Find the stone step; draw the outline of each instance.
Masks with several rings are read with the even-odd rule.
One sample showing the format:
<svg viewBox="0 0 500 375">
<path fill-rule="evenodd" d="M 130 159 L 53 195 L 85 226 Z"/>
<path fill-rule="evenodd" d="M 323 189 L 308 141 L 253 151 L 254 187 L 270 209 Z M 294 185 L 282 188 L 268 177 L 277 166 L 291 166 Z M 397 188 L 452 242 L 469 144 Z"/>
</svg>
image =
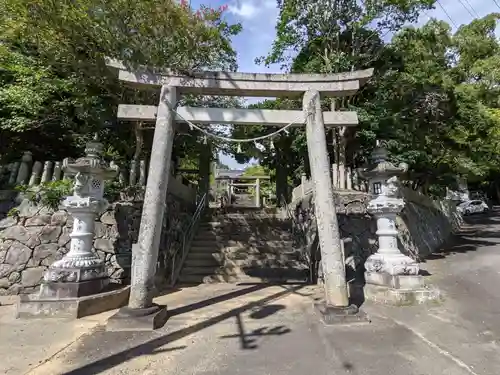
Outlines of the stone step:
<svg viewBox="0 0 500 375">
<path fill-rule="evenodd" d="M 223 235 L 207 234 L 198 233 L 200 234 L 195 235 L 192 242 L 197 243 L 204 241 L 208 243 L 214 243 L 212 242 L 223 243 L 231 241 L 236 243 L 239 242 L 246 244 L 262 244 L 269 243 L 273 244 L 279 242 L 290 242 L 290 243 L 294 241 L 294 237 L 290 235 L 272 236 L 265 236 L 249 235 L 244 233 Z"/>
<path fill-rule="evenodd" d="M 236 283 L 244 281 L 246 282 L 259 283 L 264 282 L 258 278 L 250 278 L 234 276 L 210 275 L 211 276 L 195 275 L 185 275 L 181 274 L 178 281 L 179 284 L 188 284 L 186 285 L 195 284 L 199 284 L 222 283 Z"/>
<path fill-rule="evenodd" d="M 188 259 L 195 260 L 203 260 L 210 261 L 213 259 L 218 262 L 221 262 L 224 258 L 224 254 L 220 252 L 214 252 L 210 249 L 205 250 L 207 251 L 194 252 L 190 251 L 186 258 L 186 262 Z"/>
<path fill-rule="evenodd" d="M 279 234 L 277 233 L 289 234 L 293 233 L 292 228 L 287 228 L 277 227 L 271 224 L 249 225 L 230 225 L 220 224 L 219 226 L 215 225 L 200 225 L 198 228 L 198 233 L 237 233 L 243 231 L 248 233 L 263 234 Z"/>
<path fill-rule="evenodd" d="M 283 234 L 290 235 L 294 233 L 292 229 L 293 228 L 277 227 L 271 224 L 249 225 L 232 225 L 220 224 L 200 225 L 198 228 L 198 234 L 204 233 L 219 234 L 219 235 L 241 233 L 239 232 L 263 235 L 272 235 Z"/>
<path fill-rule="evenodd" d="M 291 223 L 291 219 L 287 217 L 280 214 L 270 213 L 259 213 L 255 212 L 247 213 L 242 213 L 232 212 L 226 213 L 220 210 L 220 212 L 203 216 L 202 221 L 217 221 L 236 220 L 238 221 L 242 219 L 249 220 L 269 220 L 274 222 L 278 222 L 278 221 Z"/>
<path fill-rule="evenodd" d="M 218 252 L 231 253 L 244 253 L 248 254 L 253 253 L 269 253 L 273 254 L 278 253 L 291 253 L 297 251 L 292 241 L 267 241 L 266 243 L 258 244 L 247 243 L 238 241 L 220 241 L 222 242 L 192 241 L 189 253 L 205 252 L 209 251 L 214 253 Z"/>
<path fill-rule="evenodd" d="M 256 222 L 244 221 L 239 222 L 231 221 L 212 221 L 204 223 L 203 222 L 199 223 L 199 230 L 214 230 L 219 231 L 230 230 L 245 229 L 250 231 L 255 230 L 263 230 L 265 229 L 275 231 L 282 231 L 287 232 L 292 230 L 292 226 L 286 223 L 280 224 L 279 225 L 271 222 L 263 221 L 254 221 Z"/>
<path fill-rule="evenodd" d="M 262 239 L 250 238 L 244 239 L 236 237 L 237 238 L 220 238 L 222 237 L 215 238 L 201 237 L 203 238 L 195 237 L 191 242 L 191 247 L 195 247 L 204 246 L 220 248 L 229 247 L 264 247 L 268 248 L 277 247 L 288 247 L 293 248 L 297 243 L 293 239 L 284 237 L 285 238 L 266 238 Z"/>
<path fill-rule="evenodd" d="M 240 230 L 264 232 L 264 231 L 279 232 L 290 232 L 294 229 L 291 225 L 285 224 L 276 224 L 271 222 L 263 221 L 254 222 L 254 223 L 246 221 L 247 222 L 236 222 L 232 221 L 218 222 L 213 221 L 206 223 L 199 223 L 199 231 L 213 231 L 218 232 L 233 231 Z"/>
<path fill-rule="evenodd" d="M 182 270 L 182 275 L 201 275 L 205 276 L 212 275 L 229 275 L 238 276 L 236 267 L 225 267 L 227 266 L 221 267 L 223 266 L 184 266 Z"/>
<path fill-rule="evenodd" d="M 253 277 L 246 275 L 237 276 L 223 275 L 212 275 L 208 276 L 196 275 L 181 275 L 177 283 L 186 285 L 199 284 L 222 283 L 250 283 L 254 284 L 265 283 L 303 283 L 307 281 L 307 276 L 301 277 Z"/>
<path fill-rule="evenodd" d="M 301 259 L 300 254 L 272 255 L 268 256 L 268 254 L 258 255 L 250 255 L 240 258 L 231 258 L 221 254 L 211 254 L 211 257 L 199 258 L 195 256 L 191 257 L 188 255 L 184 264 L 185 267 L 218 267 L 233 266 L 237 267 L 256 266 L 285 267 L 297 267 L 305 263 Z"/>
</svg>

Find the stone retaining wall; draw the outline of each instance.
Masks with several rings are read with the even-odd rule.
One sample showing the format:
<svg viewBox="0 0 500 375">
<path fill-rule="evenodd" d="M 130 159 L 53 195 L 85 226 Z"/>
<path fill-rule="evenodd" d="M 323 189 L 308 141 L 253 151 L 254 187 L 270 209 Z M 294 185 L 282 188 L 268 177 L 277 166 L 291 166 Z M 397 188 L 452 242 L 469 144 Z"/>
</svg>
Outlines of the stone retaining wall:
<svg viewBox="0 0 500 375">
<path fill-rule="evenodd" d="M 403 189 L 406 206 L 398 218 L 397 225 L 399 232 L 399 244 L 402 252 L 420 261 L 443 245 L 461 224 L 461 216 L 456 212 L 455 207 L 444 202 L 435 201 L 421 194 Z M 363 265 L 367 257 L 377 250 L 376 222 L 373 217 L 366 212 L 367 202 L 374 197 L 368 193 L 343 190 L 335 192 L 335 200 L 341 238 L 344 244 L 344 252 L 347 265 L 355 269 Z M 310 194 L 289 204 L 289 216 L 293 216 L 294 224 L 304 238 L 305 246 L 307 252 L 317 248 L 317 231 L 314 213 L 314 196 Z"/>
<path fill-rule="evenodd" d="M 61 258 L 69 249 L 71 228 L 74 220 L 64 211 L 52 212 L 44 208 L 36 207 L 25 199 L 17 208 L 17 215 L 5 217 L 5 212 L 0 213 L 0 269 L 0 295 L 31 293 L 37 289 L 47 267 L 56 260 Z M 142 202 L 116 202 L 96 220 L 94 248 L 100 257 L 105 261 L 109 275 L 113 283 L 128 283 L 130 275 L 131 247 L 137 240 L 142 210 Z M 158 267 L 157 284 L 165 284 L 170 276 L 169 260 L 172 252 L 179 248 L 183 229 L 192 216 L 193 206 L 169 194 L 167 198 L 167 215 L 164 216 L 160 262 Z M 2 206 L 12 208 L 14 199 Z"/>
<path fill-rule="evenodd" d="M 405 200 L 405 207 L 402 212 L 398 217 L 397 224 L 399 231 L 399 240 L 401 244 L 401 250 L 414 259 L 421 261 L 442 246 L 460 227 L 462 223 L 462 217 L 456 210 L 456 206 L 451 202 L 434 200 L 427 196 L 407 188 L 403 188 L 402 193 Z"/>
</svg>

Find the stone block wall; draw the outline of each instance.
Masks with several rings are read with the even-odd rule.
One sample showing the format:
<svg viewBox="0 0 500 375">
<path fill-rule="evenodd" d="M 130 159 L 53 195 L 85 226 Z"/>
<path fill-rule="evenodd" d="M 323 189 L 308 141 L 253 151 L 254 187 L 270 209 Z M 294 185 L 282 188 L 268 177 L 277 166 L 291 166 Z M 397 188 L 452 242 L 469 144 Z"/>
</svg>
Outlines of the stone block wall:
<svg viewBox="0 0 500 375">
<path fill-rule="evenodd" d="M 352 269 L 356 269 L 370 254 L 376 250 L 377 242 L 375 234 L 376 228 L 376 223 L 366 211 L 366 207 L 368 202 L 371 198 L 369 194 L 363 192 L 342 190 L 335 193 L 335 201 L 340 234 L 342 240 L 344 245 L 344 253 L 346 260 L 346 265 Z M 311 193 L 304 197 L 293 202 L 289 206 L 290 211 L 294 224 L 298 228 L 297 232 L 304 237 L 304 246 L 302 247 L 307 253 L 311 254 L 311 262 L 320 268 L 319 258 L 315 258 L 315 250 L 318 249 L 318 242 L 316 222 L 314 211 L 314 197 Z"/>
<path fill-rule="evenodd" d="M 405 200 L 405 208 L 399 216 L 397 222 L 401 250 L 414 259 L 421 261 L 440 247 L 459 229 L 462 223 L 462 217 L 456 210 L 456 206 L 450 201 L 442 201 L 434 200 L 427 196 L 407 188 L 403 188 L 401 192 Z"/>
<path fill-rule="evenodd" d="M 456 212 L 455 207 L 445 202 L 435 201 L 428 197 L 410 190 L 403 189 L 403 194 L 406 204 L 404 209 L 397 219 L 397 225 L 399 232 L 399 246 L 402 252 L 420 261 L 443 245 L 461 225 L 461 216 Z M 346 265 L 354 269 L 359 269 L 369 255 L 376 251 L 377 247 L 376 224 L 375 219 L 366 212 L 367 202 L 374 197 L 368 193 L 354 191 L 340 190 L 335 192 L 335 200 L 341 239 L 343 240 Z M 288 216 L 292 216 L 295 226 L 304 238 L 305 248 L 309 253 L 318 246 L 316 222 L 314 212 L 314 197 L 311 193 L 289 204 Z M 312 257 L 312 262 L 319 262 Z"/>
<path fill-rule="evenodd" d="M 0 212 L 0 295 L 27 293 L 34 292 L 38 287 L 48 266 L 63 256 L 69 249 L 73 218 L 62 210 L 53 212 L 45 208 L 38 207 L 25 200 L 17 207 L 13 204 L 14 198 L 9 204 L 5 203 L 4 207 L 16 207 L 18 215 L 6 217 L 5 212 Z M 137 242 L 142 210 L 142 202 L 115 202 L 95 222 L 95 232 L 94 249 L 105 262 L 112 282 L 124 284 L 129 283 L 132 243 Z M 179 249 L 182 239 L 182 231 L 191 218 L 193 210 L 192 204 L 186 203 L 177 197 L 170 194 L 167 197 L 167 213 L 164 217 L 160 259 L 158 267 L 157 281 L 160 285 L 170 277 L 169 258 L 174 250 Z"/>
</svg>

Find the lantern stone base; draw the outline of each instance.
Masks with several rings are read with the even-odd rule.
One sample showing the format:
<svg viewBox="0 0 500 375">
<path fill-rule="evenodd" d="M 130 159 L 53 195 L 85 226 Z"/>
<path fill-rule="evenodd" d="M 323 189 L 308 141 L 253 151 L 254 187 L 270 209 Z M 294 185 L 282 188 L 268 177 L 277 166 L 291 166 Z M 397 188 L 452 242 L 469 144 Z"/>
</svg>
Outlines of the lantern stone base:
<svg viewBox="0 0 500 375">
<path fill-rule="evenodd" d="M 424 276 L 418 275 L 390 275 L 386 273 L 366 272 L 365 277 L 364 295 L 365 299 L 380 303 L 399 306 L 421 304 L 429 302 L 438 302 L 442 299 L 440 291 L 434 287 L 425 284 Z"/>
<path fill-rule="evenodd" d="M 85 281 L 73 282 L 56 282 L 46 281 L 41 284 L 39 295 L 42 298 L 54 299 L 77 298 L 100 293 L 108 286 L 110 278 L 104 277 Z"/>
<path fill-rule="evenodd" d="M 45 292 L 35 295 L 22 295 L 17 306 L 17 318 L 37 318 L 46 317 L 78 319 L 87 316 L 92 315 L 119 308 L 127 304 L 130 292 L 129 286 L 124 287 L 120 285 L 110 285 L 98 293 L 76 297 L 69 296 L 91 290 L 95 285 L 90 284 L 75 286 L 77 285 L 61 285 L 57 286 L 52 284 L 84 284 L 80 283 L 47 283 L 51 286 L 45 286 Z M 52 292 L 56 293 L 52 296 L 46 295 Z M 66 294 L 69 297 L 61 297 Z"/>
<path fill-rule="evenodd" d="M 331 306 L 326 304 L 324 302 L 320 303 L 315 303 L 314 305 L 315 309 L 319 314 L 326 325 L 343 325 L 365 323 L 369 323 L 370 321 L 366 313 L 360 310 L 356 305 L 352 305 L 345 307 L 341 307 Z"/>
<path fill-rule="evenodd" d="M 383 286 L 396 289 L 416 289 L 423 288 L 425 285 L 424 276 L 420 275 L 391 275 L 387 273 L 381 272 L 365 272 L 365 280 L 366 284 L 376 285 Z"/>
<path fill-rule="evenodd" d="M 126 306 L 120 309 L 116 314 L 109 318 L 105 329 L 112 332 L 117 331 L 152 331 L 160 328 L 165 325 L 168 319 L 168 311 L 166 306 L 154 305 L 153 306 L 146 308 L 133 309 Z"/>
</svg>

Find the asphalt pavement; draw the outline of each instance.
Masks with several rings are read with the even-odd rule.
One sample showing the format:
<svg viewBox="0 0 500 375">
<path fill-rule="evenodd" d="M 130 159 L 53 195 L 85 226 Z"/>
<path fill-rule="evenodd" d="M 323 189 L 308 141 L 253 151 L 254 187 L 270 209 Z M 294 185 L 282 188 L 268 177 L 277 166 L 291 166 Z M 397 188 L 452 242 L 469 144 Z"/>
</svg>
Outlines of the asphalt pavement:
<svg viewBox="0 0 500 375">
<path fill-rule="evenodd" d="M 500 364 L 500 213 L 495 211 L 487 215 L 470 216 L 462 233 L 450 244 L 430 257 L 422 266 L 429 273 L 428 280 L 442 291 L 445 300 L 438 304 L 403 307 L 391 307 L 365 302 L 361 308 L 371 317 L 371 323 L 343 326 L 325 326 L 313 310 L 313 301 L 322 295 L 318 287 L 295 285 L 274 286 L 256 285 L 204 285 L 178 290 L 158 298 L 157 302 L 168 304 L 171 316 L 165 327 L 155 332 L 106 332 L 102 324 L 90 325 L 86 333 L 72 339 L 43 361 L 31 367 L 29 374 L 86 374 L 140 374 L 185 375 L 189 374 L 252 375 L 302 375 L 312 373 L 316 375 L 389 375 L 393 374 L 416 375 L 499 375 Z M 0 333 L 1 356 L 9 355 L 6 339 L 15 340 L 14 335 L 5 335 L 3 326 Z M 25 325 L 25 329 L 17 335 L 35 335 L 43 327 Z M 11 369 L 15 360 L 11 358 Z"/>
</svg>

